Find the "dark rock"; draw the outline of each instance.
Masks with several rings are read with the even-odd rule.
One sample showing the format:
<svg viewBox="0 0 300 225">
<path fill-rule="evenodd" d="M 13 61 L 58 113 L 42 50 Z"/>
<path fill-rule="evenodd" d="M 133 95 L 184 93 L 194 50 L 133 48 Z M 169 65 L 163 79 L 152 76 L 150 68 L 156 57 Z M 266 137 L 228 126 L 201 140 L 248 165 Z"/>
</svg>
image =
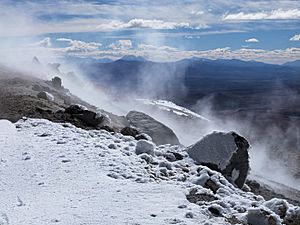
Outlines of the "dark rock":
<svg viewBox="0 0 300 225">
<path fill-rule="evenodd" d="M 253 180 L 247 180 L 246 183 L 250 188 L 252 190 L 258 190 L 260 187 L 260 185 L 257 181 Z"/>
<path fill-rule="evenodd" d="M 67 108 L 65 110 L 66 113 L 73 114 L 80 114 L 84 112 L 86 109 L 87 111 L 87 108 L 83 106 L 77 104 L 75 105 L 71 105 Z"/>
<path fill-rule="evenodd" d="M 210 179 L 209 179 L 205 182 L 204 187 L 210 189 L 214 194 L 218 191 L 219 187 L 215 182 Z"/>
<path fill-rule="evenodd" d="M 229 181 L 237 186 L 237 187 L 242 188 L 244 184 L 249 171 L 249 156 L 248 152 L 249 144 L 246 139 L 233 132 L 225 133 L 219 132 L 215 132 L 208 135 L 192 146 L 188 147 L 187 151 L 189 155 L 196 163 L 207 166 L 213 170 L 221 172 Z"/>
<path fill-rule="evenodd" d="M 151 141 L 151 137 L 150 137 L 147 135 L 143 133 L 136 135 L 135 138 L 137 140 L 146 140 Z"/>
<path fill-rule="evenodd" d="M 184 158 L 180 153 L 172 152 L 171 153 L 175 156 L 176 160 L 182 160 Z"/>
<path fill-rule="evenodd" d="M 171 162 L 181 160 L 183 159 L 183 157 L 180 153 L 168 151 L 165 155 L 165 158 L 169 161 Z"/>
<path fill-rule="evenodd" d="M 92 127 L 102 127 L 107 126 L 107 123 L 109 123 L 109 117 L 106 115 L 94 112 L 89 110 L 85 107 L 80 105 L 72 105 L 65 109 L 65 113 L 71 114 L 72 115 L 82 121 L 88 125 Z"/>
<path fill-rule="evenodd" d="M 202 202 L 211 202 L 215 200 L 217 200 L 217 198 L 212 195 L 210 195 L 202 193 L 197 193 L 197 189 L 194 188 L 190 190 L 189 194 L 186 195 L 187 200 L 192 203 L 197 204 L 202 204 Z"/>
<path fill-rule="evenodd" d="M 92 111 L 86 110 L 80 114 L 75 114 L 74 116 L 81 120 L 87 124 L 93 127 L 98 127 L 101 123 L 103 121 L 103 117 L 99 116 L 98 115 L 98 114 Z"/>
<path fill-rule="evenodd" d="M 125 135 L 126 136 L 130 136 L 135 137 L 141 133 L 139 132 L 138 131 L 138 130 L 132 127 L 125 127 L 121 130 L 121 134 Z"/>
<path fill-rule="evenodd" d="M 178 139 L 174 132 L 168 127 L 154 119 L 148 115 L 144 113 L 135 111 L 130 111 L 127 115 L 126 117 L 130 124 L 131 125 L 135 127 L 140 133 L 144 133 L 150 136 L 155 144 L 160 145 L 167 144 L 178 145 L 180 144 Z"/>
<path fill-rule="evenodd" d="M 59 90 L 63 88 L 62 86 L 62 82 L 61 78 L 57 77 L 54 77 L 52 80 L 52 86 L 57 89 Z"/>
<path fill-rule="evenodd" d="M 112 127 L 106 126 L 101 126 L 100 129 L 105 130 L 109 132 L 115 132 L 115 131 Z"/>
<path fill-rule="evenodd" d="M 213 206 L 211 206 L 208 208 L 208 212 L 209 210 L 215 217 L 219 217 L 223 216 L 219 209 Z"/>
<path fill-rule="evenodd" d="M 117 146 L 114 144 L 112 143 L 108 145 L 108 148 L 111 149 L 117 149 Z"/>
<path fill-rule="evenodd" d="M 249 210 L 248 208 L 247 221 L 249 225 L 275 225 L 279 224 L 279 221 L 273 216 L 271 212 L 261 208 L 250 208 Z"/>
</svg>

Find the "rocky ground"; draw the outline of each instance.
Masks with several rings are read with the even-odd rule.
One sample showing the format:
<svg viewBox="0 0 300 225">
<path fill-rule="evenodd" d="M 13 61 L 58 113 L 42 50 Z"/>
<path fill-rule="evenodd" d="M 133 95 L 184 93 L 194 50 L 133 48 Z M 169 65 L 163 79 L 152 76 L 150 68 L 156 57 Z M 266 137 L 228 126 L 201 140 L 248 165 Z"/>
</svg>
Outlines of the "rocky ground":
<svg viewBox="0 0 300 225">
<path fill-rule="evenodd" d="M 248 181 L 246 186 L 241 190 L 233 186 L 219 173 L 198 165 L 189 157 L 185 147 L 181 145 L 173 131 L 149 116 L 141 114 L 132 118 L 133 111 L 126 117 L 117 115 L 98 109 L 74 96 L 55 79 L 46 81 L 2 68 L 0 72 L 0 119 L 6 119 L 16 123 L 17 130 L 12 124 L 6 126 L 11 127 L 11 133 L 4 132 L 0 133 L 2 150 L 0 166 L 2 167 L 1 182 L 1 217 L 0 224 L 47 224 L 54 223 L 69 224 L 73 220 L 77 224 L 98 224 L 103 219 L 103 224 L 120 223 L 125 221 L 129 224 L 238 224 L 266 225 L 281 224 L 296 225 L 299 221 L 298 209 L 288 203 L 299 205 L 299 192 L 295 190 L 280 192 L 281 188 L 276 189 L 261 182 Z M 142 204 L 146 212 L 132 208 L 143 200 L 147 201 Z M 172 145 L 162 142 L 164 135 L 176 142 Z M 126 189 L 114 188 L 115 194 L 106 187 L 124 185 Z M 229 177 L 234 178 L 234 168 L 231 168 Z M 46 209 L 52 205 L 56 206 L 50 213 Z M 26 119 L 23 117 L 38 118 L 48 120 Z M 93 209 L 81 211 L 88 205 Z M 98 208 L 104 209 L 95 217 Z M 142 116 L 143 124 L 136 121 Z M 143 128 L 151 122 L 151 126 L 146 126 L 151 132 Z M 161 205 L 163 198 L 170 197 Z M 118 193 L 122 193 L 122 204 Z M 274 197 L 287 200 L 273 200 Z M 137 191 L 143 186 L 143 192 Z M 39 193 L 41 200 L 35 197 Z M 118 204 L 122 205 L 122 209 L 118 209 Z M 173 191 L 177 197 L 170 195 Z M 126 214 L 126 210 L 134 213 Z M 153 207 L 158 204 L 162 207 Z M 94 183 L 89 187 L 89 182 Z M 74 209 L 76 213 L 70 213 Z M 175 202 L 179 205 L 174 207 Z"/>
</svg>

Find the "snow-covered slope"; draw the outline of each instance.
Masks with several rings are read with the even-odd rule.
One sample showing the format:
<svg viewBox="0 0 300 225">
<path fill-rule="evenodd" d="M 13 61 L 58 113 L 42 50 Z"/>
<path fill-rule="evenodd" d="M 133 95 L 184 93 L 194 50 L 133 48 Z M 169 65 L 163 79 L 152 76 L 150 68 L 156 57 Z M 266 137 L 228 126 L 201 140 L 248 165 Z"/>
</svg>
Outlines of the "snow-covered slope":
<svg viewBox="0 0 300 225">
<path fill-rule="evenodd" d="M 31 224 L 38 225 L 55 224 L 72 225 L 87 224 L 91 225 L 122 224 L 144 224 L 218 224 L 222 225 L 241 224 L 263 212 L 262 218 L 273 218 L 276 224 L 280 224 L 282 220 L 275 213 L 279 214 L 276 207 L 284 205 L 288 210 L 286 218 L 298 209 L 281 200 L 265 202 L 262 198 L 251 193 L 242 191 L 234 187 L 220 174 L 205 167 L 196 166 L 183 150 L 177 146 L 155 146 L 155 154 L 135 154 L 137 141 L 132 138 L 118 134 L 112 134 L 103 130 L 86 131 L 69 124 L 59 124 L 40 119 L 23 119 L 15 124 L 17 128 L 13 128 L 12 124 L 5 122 L 0 122 L 0 224 L 26 225 Z M 190 193 L 189 202 L 185 196 Z M 197 204 L 190 203 L 197 199 Z M 8 127 L 10 132 L 4 132 Z"/>
</svg>

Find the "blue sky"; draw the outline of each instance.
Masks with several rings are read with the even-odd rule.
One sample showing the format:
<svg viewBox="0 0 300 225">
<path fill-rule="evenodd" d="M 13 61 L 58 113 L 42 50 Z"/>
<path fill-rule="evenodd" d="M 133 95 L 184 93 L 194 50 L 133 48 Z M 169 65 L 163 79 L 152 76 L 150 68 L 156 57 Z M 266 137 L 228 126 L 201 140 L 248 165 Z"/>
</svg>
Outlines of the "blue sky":
<svg viewBox="0 0 300 225">
<path fill-rule="evenodd" d="M 237 58 L 245 60 L 255 60 L 276 63 L 300 59 L 300 2 L 296 0 L 255 0 L 251 1 L 233 0 L 188 0 L 184 1 L 172 0 L 142 0 L 138 1 L 118 0 L 111 1 L 105 0 L 64 0 L 60 1 L 50 0 L 2 0 L 0 7 L 0 46 L 26 46 L 47 48 L 56 54 L 71 54 L 81 57 L 103 58 L 104 57 L 117 58 L 127 54 L 139 55 L 154 60 L 174 60 L 187 57 L 224 58 Z"/>
</svg>

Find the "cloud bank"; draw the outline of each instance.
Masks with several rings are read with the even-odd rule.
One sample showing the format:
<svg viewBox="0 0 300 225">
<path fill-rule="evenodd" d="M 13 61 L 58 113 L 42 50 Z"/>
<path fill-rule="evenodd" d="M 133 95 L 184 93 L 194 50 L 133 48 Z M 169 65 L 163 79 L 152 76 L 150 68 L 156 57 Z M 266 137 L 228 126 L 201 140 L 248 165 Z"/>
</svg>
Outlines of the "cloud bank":
<svg viewBox="0 0 300 225">
<path fill-rule="evenodd" d="M 226 21 L 240 21 L 259 20 L 299 20 L 300 18 L 300 9 L 287 9 L 289 10 L 281 9 L 277 9 L 277 10 L 248 13 L 241 12 L 233 14 L 229 14 L 224 17 L 223 20 Z"/>
<path fill-rule="evenodd" d="M 133 43 L 133 41 L 128 39 L 121 39 L 107 45 L 103 45 L 100 43 L 79 41 L 65 38 L 58 38 L 56 42 L 67 42 L 69 46 L 63 47 L 48 47 L 44 46 L 44 49 L 52 53 L 62 56 L 70 55 L 80 57 L 82 58 L 87 57 L 98 59 L 103 58 L 109 58 L 115 60 L 127 55 L 140 56 L 149 60 L 156 61 L 174 61 L 194 57 L 212 59 L 238 59 L 248 61 L 253 60 L 268 63 L 281 64 L 290 61 L 298 60 L 300 57 L 300 48 L 295 48 L 297 47 L 283 49 L 267 50 L 251 48 L 247 48 L 233 49 L 229 47 L 218 48 L 207 50 L 183 50 L 172 46 L 164 45 L 159 46 L 143 43 Z M 254 38 L 245 40 L 249 42 L 255 43 L 259 41 Z M 46 42 L 43 39 L 41 43 Z"/>
</svg>

